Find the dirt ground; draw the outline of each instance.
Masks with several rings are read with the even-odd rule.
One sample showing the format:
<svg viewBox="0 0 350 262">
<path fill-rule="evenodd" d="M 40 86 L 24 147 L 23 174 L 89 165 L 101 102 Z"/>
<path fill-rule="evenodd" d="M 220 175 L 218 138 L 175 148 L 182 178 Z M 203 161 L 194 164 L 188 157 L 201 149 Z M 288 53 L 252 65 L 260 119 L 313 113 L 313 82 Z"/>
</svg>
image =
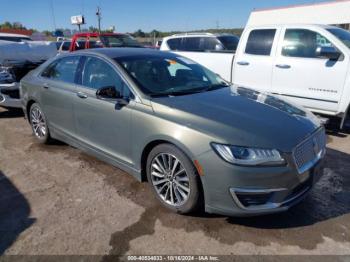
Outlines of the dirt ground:
<svg viewBox="0 0 350 262">
<path fill-rule="evenodd" d="M 152 194 L 148 185 L 137 182 L 132 176 L 64 144 L 45 146 L 38 145 L 31 134 L 31 129 L 21 114 L 8 112 L 0 108 L 0 254 L 62 254 L 69 255 L 74 254 L 97 255 L 112 254 L 122 255 L 129 254 L 148 255 L 163 254 L 190 254 L 231 255 L 264 254 L 295 255 L 306 254 L 350 255 L 350 138 L 348 134 L 332 132 L 329 136 L 328 150 L 325 173 L 306 200 L 286 213 L 254 218 L 233 218 L 211 215 L 182 216 L 171 213 L 160 206 Z"/>
</svg>

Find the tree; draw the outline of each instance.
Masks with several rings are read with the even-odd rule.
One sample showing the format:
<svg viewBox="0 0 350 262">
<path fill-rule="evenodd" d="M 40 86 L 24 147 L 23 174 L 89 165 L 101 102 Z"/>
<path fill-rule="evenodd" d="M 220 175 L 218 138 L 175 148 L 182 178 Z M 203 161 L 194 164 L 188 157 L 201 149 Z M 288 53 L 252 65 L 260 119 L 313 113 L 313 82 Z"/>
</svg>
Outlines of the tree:
<svg viewBox="0 0 350 262">
<path fill-rule="evenodd" d="M 47 30 L 45 30 L 41 33 L 45 34 L 45 36 L 52 36 L 52 32 Z"/>
<path fill-rule="evenodd" d="M 95 26 L 90 26 L 88 30 L 90 31 L 88 32 L 98 32 L 98 28 L 94 27 Z"/>
<path fill-rule="evenodd" d="M 156 37 L 156 38 L 160 37 L 160 32 L 154 29 L 154 30 L 150 32 L 150 37 Z"/>
<path fill-rule="evenodd" d="M 139 37 L 143 38 L 147 35 L 140 29 L 135 32 L 133 34 L 134 37 Z"/>
<path fill-rule="evenodd" d="M 13 27 L 11 23 L 7 21 L 5 23 L 1 24 L 0 23 L 0 28 L 3 29 L 12 29 Z"/>
<path fill-rule="evenodd" d="M 27 29 L 21 24 L 23 23 L 18 22 L 14 22 L 12 25 L 13 29 Z"/>
</svg>

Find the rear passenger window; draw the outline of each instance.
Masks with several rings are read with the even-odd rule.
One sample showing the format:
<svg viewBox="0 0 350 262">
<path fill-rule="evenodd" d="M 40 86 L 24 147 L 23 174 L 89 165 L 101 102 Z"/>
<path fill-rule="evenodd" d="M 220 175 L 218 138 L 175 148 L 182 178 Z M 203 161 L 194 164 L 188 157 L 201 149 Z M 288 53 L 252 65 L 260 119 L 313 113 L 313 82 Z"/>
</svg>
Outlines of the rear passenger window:
<svg viewBox="0 0 350 262">
<path fill-rule="evenodd" d="M 214 37 L 202 37 L 200 41 L 200 49 L 206 51 L 220 51 L 224 49 L 224 46 L 220 43 L 218 39 Z"/>
<path fill-rule="evenodd" d="M 171 50 L 180 50 L 181 45 L 182 41 L 182 38 L 175 38 L 173 39 L 169 39 L 167 42 L 168 45 Z"/>
<path fill-rule="evenodd" d="M 77 70 L 80 58 L 81 57 L 75 56 L 69 56 L 71 57 L 66 57 L 54 62 L 54 63 L 50 65 L 45 69 L 41 75 L 43 77 L 48 78 L 52 80 L 60 81 L 68 83 L 74 83 Z"/>
<path fill-rule="evenodd" d="M 260 30 L 254 30 L 250 33 L 245 51 L 246 54 L 259 55 L 266 56 L 270 56 L 276 32 L 276 30 L 274 29 L 262 29 Z"/>
<path fill-rule="evenodd" d="M 183 45 L 180 49 L 180 50 L 187 51 L 199 51 L 200 49 L 200 42 L 201 38 L 197 37 L 187 37 L 183 39 Z"/>
</svg>

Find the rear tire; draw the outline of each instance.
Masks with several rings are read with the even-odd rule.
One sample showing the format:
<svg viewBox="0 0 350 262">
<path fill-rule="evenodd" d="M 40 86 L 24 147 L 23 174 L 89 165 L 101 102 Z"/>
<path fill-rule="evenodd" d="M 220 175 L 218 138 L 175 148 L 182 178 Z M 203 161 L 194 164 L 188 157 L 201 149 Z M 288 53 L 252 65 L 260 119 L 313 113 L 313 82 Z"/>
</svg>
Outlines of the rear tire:
<svg viewBox="0 0 350 262">
<path fill-rule="evenodd" d="M 147 160 L 147 177 L 151 187 L 158 200 L 167 208 L 175 212 L 182 214 L 187 214 L 198 210 L 202 205 L 202 193 L 200 189 L 200 180 L 196 169 L 189 158 L 180 150 L 176 147 L 170 144 L 160 144 L 154 148 L 149 154 Z"/>
<path fill-rule="evenodd" d="M 41 108 L 38 103 L 34 103 L 30 108 L 29 113 L 29 119 L 32 129 L 34 135 L 38 142 L 42 144 L 48 144 L 52 141 L 49 130 L 47 124 L 46 118 Z"/>
</svg>

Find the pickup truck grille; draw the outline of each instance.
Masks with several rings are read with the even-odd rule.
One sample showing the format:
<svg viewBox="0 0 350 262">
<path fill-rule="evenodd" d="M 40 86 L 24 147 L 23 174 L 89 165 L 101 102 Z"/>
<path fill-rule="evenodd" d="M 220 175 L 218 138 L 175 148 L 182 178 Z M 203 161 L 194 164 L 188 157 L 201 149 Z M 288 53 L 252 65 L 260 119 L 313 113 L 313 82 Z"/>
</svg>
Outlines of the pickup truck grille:
<svg viewBox="0 0 350 262">
<path fill-rule="evenodd" d="M 318 130 L 305 140 L 295 147 L 293 151 L 293 157 L 299 173 L 301 174 L 309 169 L 318 161 L 322 158 L 326 150 L 326 136 L 324 128 L 321 128 Z"/>
</svg>

